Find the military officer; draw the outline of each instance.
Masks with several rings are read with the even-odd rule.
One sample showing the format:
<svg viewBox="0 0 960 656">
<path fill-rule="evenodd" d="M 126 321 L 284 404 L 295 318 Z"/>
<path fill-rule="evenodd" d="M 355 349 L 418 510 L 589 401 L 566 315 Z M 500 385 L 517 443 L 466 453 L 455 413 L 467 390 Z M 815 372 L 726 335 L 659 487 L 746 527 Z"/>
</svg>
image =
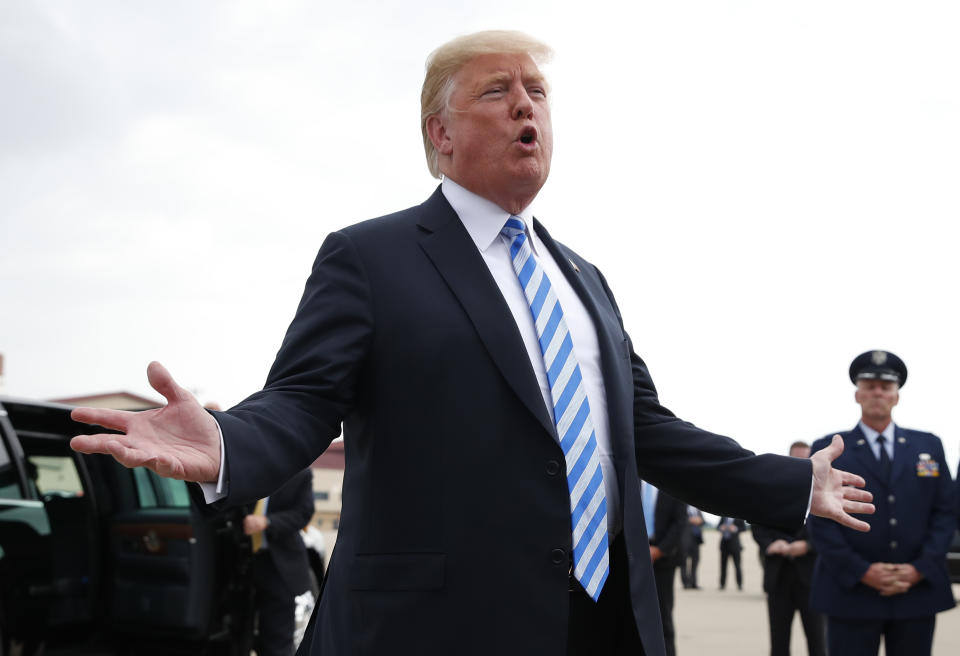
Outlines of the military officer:
<svg viewBox="0 0 960 656">
<path fill-rule="evenodd" d="M 931 653 L 936 613 L 954 607 L 945 559 L 955 527 L 955 494 L 940 439 L 933 434 L 902 428 L 892 422 L 892 410 L 899 400 L 899 390 L 907 380 L 907 369 L 902 360 L 891 352 L 879 350 L 865 352 L 853 360 L 848 374 L 856 387 L 855 399 L 862 409 L 861 421 L 851 430 L 841 434 L 846 447 L 836 466 L 863 476 L 874 495 L 877 513 L 867 518 L 872 531 L 861 534 L 811 517 L 807 526 L 819 556 L 815 566 L 810 605 L 827 615 L 829 654 L 876 656 L 882 636 L 887 656 L 917 656 Z M 813 443 L 812 454 L 829 445 L 830 436 Z"/>
</svg>

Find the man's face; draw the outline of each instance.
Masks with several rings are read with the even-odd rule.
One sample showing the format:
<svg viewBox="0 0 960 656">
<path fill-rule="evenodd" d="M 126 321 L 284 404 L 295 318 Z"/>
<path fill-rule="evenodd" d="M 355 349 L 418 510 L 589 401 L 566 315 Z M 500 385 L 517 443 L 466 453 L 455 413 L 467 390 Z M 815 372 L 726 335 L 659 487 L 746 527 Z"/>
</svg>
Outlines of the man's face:
<svg viewBox="0 0 960 656">
<path fill-rule="evenodd" d="M 810 446 L 792 446 L 789 452 L 789 456 L 797 458 L 809 458 L 810 454 Z"/>
<path fill-rule="evenodd" d="M 887 421 L 891 418 L 893 407 L 898 403 L 899 395 L 897 382 L 878 380 L 858 380 L 855 396 L 857 403 L 861 405 L 864 418 L 880 422 Z"/>
<path fill-rule="evenodd" d="M 431 135 L 440 154 L 441 170 L 455 182 L 513 212 L 520 212 L 521 207 L 506 207 L 511 201 L 524 198 L 528 204 L 547 180 L 552 154 L 552 130 L 546 83 L 535 63 L 528 55 L 506 54 L 481 55 L 467 63 L 454 77 L 455 86 L 449 108 L 440 115 L 437 128 Z"/>
</svg>

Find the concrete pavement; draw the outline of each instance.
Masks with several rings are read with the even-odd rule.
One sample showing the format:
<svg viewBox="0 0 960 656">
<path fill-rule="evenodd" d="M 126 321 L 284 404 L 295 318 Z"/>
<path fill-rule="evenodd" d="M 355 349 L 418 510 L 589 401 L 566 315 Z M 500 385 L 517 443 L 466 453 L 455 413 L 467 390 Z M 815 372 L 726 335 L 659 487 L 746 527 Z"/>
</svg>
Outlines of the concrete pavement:
<svg viewBox="0 0 960 656">
<path fill-rule="evenodd" d="M 743 545 L 742 562 L 744 573 L 744 591 L 737 591 L 731 562 L 729 566 L 726 591 L 719 591 L 719 535 L 716 531 L 708 530 L 702 547 L 698 577 L 702 590 L 684 590 L 680 582 L 678 571 L 676 579 L 676 597 L 674 618 L 677 632 L 677 651 L 679 656 L 761 656 L 769 653 L 769 638 L 765 596 L 762 589 L 762 572 L 759 562 L 757 545 L 750 534 L 743 535 L 741 541 Z M 953 656 L 960 653 L 960 608 L 938 614 L 933 653 L 938 656 Z M 794 656 L 807 655 L 806 644 L 799 616 L 795 616 L 790 650 Z M 960 599 L 960 585 L 953 585 L 954 596 Z"/>
</svg>

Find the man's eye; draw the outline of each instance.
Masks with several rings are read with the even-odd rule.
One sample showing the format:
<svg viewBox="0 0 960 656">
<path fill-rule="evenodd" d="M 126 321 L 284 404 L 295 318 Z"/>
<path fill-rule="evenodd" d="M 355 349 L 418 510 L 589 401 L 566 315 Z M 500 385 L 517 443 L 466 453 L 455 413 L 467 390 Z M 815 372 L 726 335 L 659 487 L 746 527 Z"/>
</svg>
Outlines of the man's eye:
<svg viewBox="0 0 960 656">
<path fill-rule="evenodd" d="M 541 88 L 533 88 L 528 91 L 531 96 L 546 97 L 546 93 L 545 89 Z"/>
<path fill-rule="evenodd" d="M 501 87 L 494 87 L 484 91 L 483 95 L 494 95 L 499 94 L 503 92 L 503 88 Z"/>
</svg>

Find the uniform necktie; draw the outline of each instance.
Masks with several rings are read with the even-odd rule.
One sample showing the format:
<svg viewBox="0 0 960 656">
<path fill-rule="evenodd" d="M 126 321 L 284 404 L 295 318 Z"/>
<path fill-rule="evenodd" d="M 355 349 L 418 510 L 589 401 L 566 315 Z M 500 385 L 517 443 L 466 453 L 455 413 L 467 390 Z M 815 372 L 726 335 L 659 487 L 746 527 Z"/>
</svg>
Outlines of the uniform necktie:
<svg viewBox="0 0 960 656">
<path fill-rule="evenodd" d="M 597 600 L 609 573 L 609 562 L 605 491 L 596 438 L 579 365 L 573 352 L 572 341 L 557 297 L 543 268 L 536 259 L 525 234 L 525 224 L 518 216 L 510 216 L 500 233 L 510 239 L 510 253 L 514 268 L 531 310 L 550 387 L 555 425 L 565 458 L 571 511 L 574 576 L 593 599 Z"/>
<path fill-rule="evenodd" d="M 877 443 L 879 446 L 879 461 L 884 478 L 884 480 L 889 480 L 891 469 L 891 461 L 885 446 L 886 438 L 882 434 L 877 437 Z"/>
</svg>

